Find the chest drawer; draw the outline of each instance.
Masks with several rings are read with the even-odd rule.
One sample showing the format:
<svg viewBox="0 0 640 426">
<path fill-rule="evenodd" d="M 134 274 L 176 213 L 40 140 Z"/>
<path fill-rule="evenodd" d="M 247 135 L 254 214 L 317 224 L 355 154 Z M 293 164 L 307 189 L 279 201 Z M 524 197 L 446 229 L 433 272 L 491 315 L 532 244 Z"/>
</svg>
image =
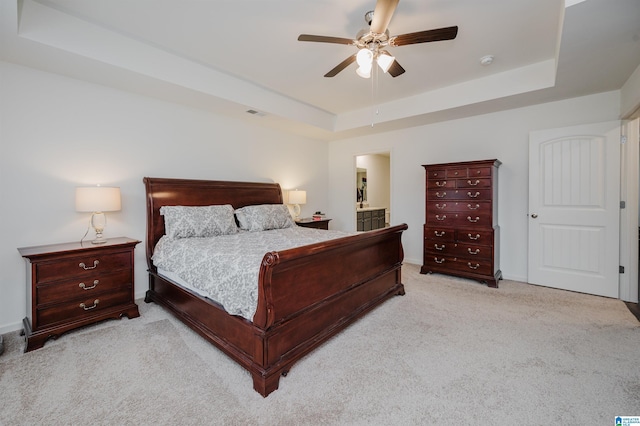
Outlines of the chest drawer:
<svg viewBox="0 0 640 426">
<path fill-rule="evenodd" d="M 491 216 L 487 214 L 454 212 L 443 213 L 435 212 L 430 212 L 426 214 L 427 220 L 427 224 L 433 226 L 435 225 L 453 227 L 468 227 L 470 226 L 485 227 L 491 226 Z"/>
<path fill-rule="evenodd" d="M 466 242 L 478 245 L 492 246 L 494 243 L 494 235 L 493 230 L 477 230 L 459 230 L 457 235 L 458 241 L 462 242 Z"/>
<path fill-rule="evenodd" d="M 460 179 L 456 181 L 456 188 L 491 188 L 491 179 L 485 178 L 469 178 L 467 179 Z"/>
<path fill-rule="evenodd" d="M 473 274 L 488 275 L 493 274 L 493 265 L 491 260 L 481 259 L 458 258 L 453 256 L 447 255 L 429 254 L 431 255 L 425 255 L 424 262 L 427 268 L 435 272 L 443 272 L 447 273 L 452 272 L 457 272 Z"/>
<path fill-rule="evenodd" d="M 427 200 L 467 200 L 471 201 L 482 200 L 490 200 L 492 195 L 492 189 L 477 189 L 473 188 L 465 189 L 454 189 L 445 188 L 441 189 L 431 189 L 427 190 Z"/>
<path fill-rule="evenodd" d="M 90 274 L 82 278 L 72 279 L 37 285 L 35 297 L 37 305 L 51 304 L 63 301 L 80 299 L 97 295 L 123 287 L 130 287 L 132 283 L 132 269 L 123 269 L 114 273 L 106 273 L 100 274 L 96 273 Z"/>
<path fill-rule="evenodd" d="M 470 178 L 483 177 L 491 177 L 491 173 L 492 169 L 491 167 L 477 167 L 473 168 L 469 168 L 468 171 L 468 177 Z"/>
<path fill-rule="evenodd" d="M 446 179 L 439 179 L 437 180 L 433 179 L 429 179 L 427 182 L 427 186 L 429 189 L 450 188 L 455 188 L 456 186 L 456 181 L 453 179 L 448 180 Z"/>
<path fill-rule="evenodd" d="M 443 213 L 450 212 L 460 212 L 477 213 L 483 215 L 488 215 L 491 211 L 491 202 L 487 201 L 431 201 L 427 202 L 427 212 L 439 212 Z"/>
<path fill-rule="evenodd" d="M 35 279 L 37 283 L 49 282 L 72 277 L 80 277 L 105 271 L 112 271 L 120 269 L 131 269 L 131 256 L 130 252 L 122 252 L 109 254 L 99 253 L 89 254 L 81 256 L 68 258 L 50 262 L 43 262 L 36 264 L 36 268 Z"/>
<path fill-rule="evenodd" d="M 455 241 L 455 230 L 437 227 L 430 227 L 424 226 L 424 240 L 431 239 L 437 242 L 450 241 Z"/>
<path fill-rule="evenodd" d="M 460 257 L 463 257 L 467 259 L 491 259 L 493 247 L 489 246 L 483 246 L 471 244 L 461 243 L 456 243 L 455 254 Z"/>
<path fill-rule="evenodd" d="M 428 180 L 429 179 L 444 179 L 447 177 L 447 173 L 445 169 L 433 169 L 435 170 L 430 170 L 427 175 Z"/>
<path fill-rule="evenodd" d="M 94 297 L 90 296 L 80 300 L 71 301 L 43 308 L 38 307 L 36 310 L 36 321 L 41 327 L 45 327 L 57 324 L 63 322 L 68 323 L 77 320 L 88 318 L 110 308 L 120 305 L 131 303 L 131 288 L 122 288 L 120 290 Z"/>
</svg>

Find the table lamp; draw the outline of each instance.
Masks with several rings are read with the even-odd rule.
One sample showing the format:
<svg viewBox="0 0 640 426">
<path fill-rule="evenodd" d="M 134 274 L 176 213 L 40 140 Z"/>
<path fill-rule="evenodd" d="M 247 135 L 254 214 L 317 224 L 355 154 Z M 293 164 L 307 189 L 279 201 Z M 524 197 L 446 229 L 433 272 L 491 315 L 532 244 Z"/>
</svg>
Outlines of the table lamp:
<svg viewBox="0 0 640 426">
<path fill-rule="evenodd" d="M 121 210 L 121 196 L 119 187 L 109 187 L 95 186 L 91 187 L 76 187 L 75 202 L 76 211 L 81 212 L 92 212 L 90 220 L 90 224 L 94 229 L 97 237 L 91 242 L 94 244 L 102 244 L 107 241 L 103 236 L 103 232 L 106 225 L 106 216 L 104 212 L 117 211 Z"/>
<path fill-rule="evenodd" d="M 294 213 L 294 220 L 298 220 L 300 213 L 301 209 L 300 208 L 300 204 L 306 204 L 306 191 L 295 189 L 297 190 L 290 190 L 288 196 L 289 196 L 288 200 L 288 204 L 293 205 Z"/>
</svg>

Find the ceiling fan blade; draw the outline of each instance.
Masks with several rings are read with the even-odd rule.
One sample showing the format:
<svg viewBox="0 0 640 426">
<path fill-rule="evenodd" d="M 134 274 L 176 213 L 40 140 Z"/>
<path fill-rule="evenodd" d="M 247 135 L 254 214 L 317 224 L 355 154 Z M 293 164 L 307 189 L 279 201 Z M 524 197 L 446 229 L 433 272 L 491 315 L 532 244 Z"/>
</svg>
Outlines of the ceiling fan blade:
<svg viewBox="0 0 640 426">
<path fill-rule="evenodd" d="M 394 61 L 390 67 L 387 72 L 393 77 L 397 77 L 405 72 L 405 69 L 396 61 L 398 60 L 394 60 Z"/>
<path fill-rule="evenodd" d="M 323 76 L 326 77 L 333 77 L 336 75 L 356 60 L 356 54 L 354 54 L 343 61 Z"/>
<path fill-rule="evenodd" d="M 390 38 L 389 44 L 395 46 L 399 46 L 422 43 L 455 39 L 458 32 L 458 27 L 454 26 L 441 28 L 400 35 Z"/>
<path fill-rule="evenodd" d="M 370 27 L 371 32 L 378 34 L 384 34 L 388 26 L 398 4 L 399 0 L 378 0 L 375 7 L 372 21 Z"/>
<path fill-rule="evenodd" d="M 298 37 L 298 41 L 319 42 L 340 44 L 353 45 L 355 40 L 351 39 L 338 37 L 324 36 L 312 35 L 306 34 L 302 34 Z"/>
</svg>

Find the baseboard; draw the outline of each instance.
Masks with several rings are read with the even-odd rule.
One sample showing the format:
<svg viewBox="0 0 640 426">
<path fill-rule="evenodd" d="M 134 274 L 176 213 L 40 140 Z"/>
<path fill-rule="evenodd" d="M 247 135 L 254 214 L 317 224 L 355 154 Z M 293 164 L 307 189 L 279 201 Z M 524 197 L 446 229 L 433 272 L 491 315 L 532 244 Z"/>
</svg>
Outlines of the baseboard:
<svg viewBox="0 0 640 426">
<path fill-rule="evenodd" d="M 0 327 L 0 334 L 4 334 L 17 331 L 22 330 L 22 321 L 20 321 L 20 322 L 8 324 Z"/>
</svg>

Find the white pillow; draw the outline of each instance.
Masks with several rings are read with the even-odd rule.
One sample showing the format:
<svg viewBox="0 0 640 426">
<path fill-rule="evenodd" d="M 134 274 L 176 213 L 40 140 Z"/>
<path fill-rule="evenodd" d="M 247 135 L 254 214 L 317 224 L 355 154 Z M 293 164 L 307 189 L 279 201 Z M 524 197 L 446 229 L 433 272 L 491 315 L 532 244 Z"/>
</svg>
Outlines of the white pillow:
<svg viewBox="0 0 640 426">
<path fill-rule="evenodd" d="M 196 237 L 210 237 L 237 233 L 238 231 L 234 216 L 234 211 L 232 206 L 228 204 L 226 205 L 196 206 L 162 206 L 159 213 L 164 216 L 165 228 L 165 234 L 170 238 L 174 239 Z"/>
<path fill-rule="evenodd" d="M 236 210 L 235 213 L 241 229 L 249 231 L 261 231 L 273 229 L 282 229 L 296 226 L 290 214 L 287 206 L 282 204 L 264 204 L 258 205 L 246 206 Z"/>
</svg>

